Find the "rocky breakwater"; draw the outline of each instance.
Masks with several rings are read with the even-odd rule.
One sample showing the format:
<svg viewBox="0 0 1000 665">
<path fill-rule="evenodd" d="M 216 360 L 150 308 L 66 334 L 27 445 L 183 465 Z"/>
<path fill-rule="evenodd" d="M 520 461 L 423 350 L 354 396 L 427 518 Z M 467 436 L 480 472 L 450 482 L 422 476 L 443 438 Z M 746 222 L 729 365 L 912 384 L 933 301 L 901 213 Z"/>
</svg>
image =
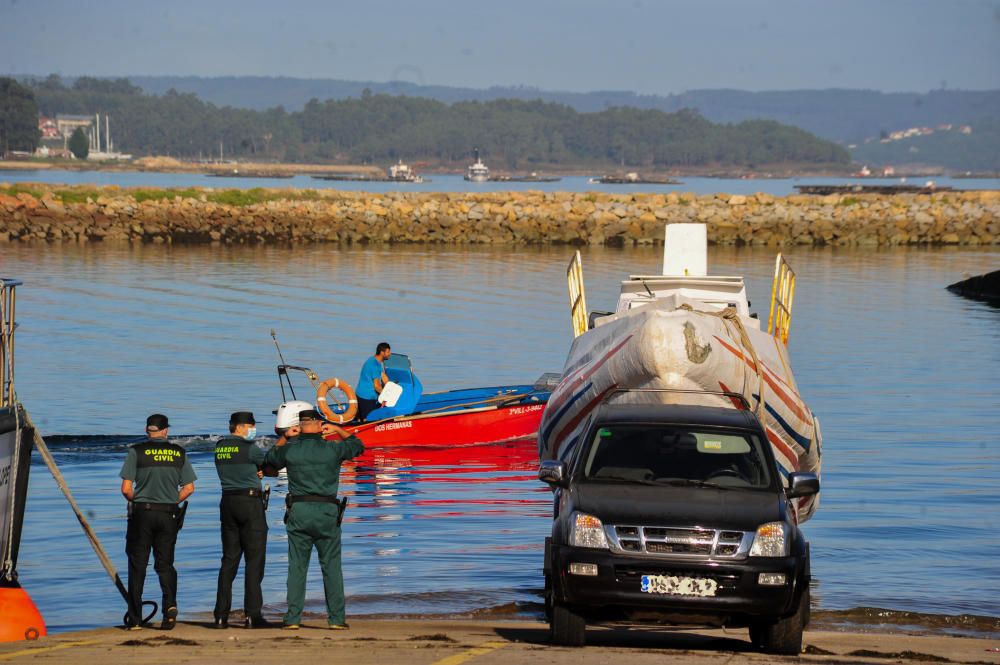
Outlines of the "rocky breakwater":
<svg viewBox="0 0 1000 665">
<path fill-rule="evenodd" d="M 512 192 L 494 193 L 432 193 L 400 192 L 380 194 L 326 190 L 153 190 L 48 188 L 40 185 L 0 186 L 0 242 L 32 241 L 41 242 L 261 243 L 372 243 L 529 244 L 555 243 L 623 246 L 661 243 L 664 223 L 698 222 L 707 224 L 710 243 L 721 244 L 880 246 L 925 244 L 1000 245 L 1000 191 L 949 192 L 934 194 L 791 196 L 750 195 L 634 194 Z"/>
</svg>

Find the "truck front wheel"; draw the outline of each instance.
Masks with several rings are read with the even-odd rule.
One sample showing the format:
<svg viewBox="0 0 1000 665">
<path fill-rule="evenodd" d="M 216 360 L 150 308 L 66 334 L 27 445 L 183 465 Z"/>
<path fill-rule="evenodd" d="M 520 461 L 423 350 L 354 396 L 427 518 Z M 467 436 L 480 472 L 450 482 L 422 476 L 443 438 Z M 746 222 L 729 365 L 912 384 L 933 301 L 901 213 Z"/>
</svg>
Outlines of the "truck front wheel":
<svg viewBox="0 0 1000 665">
<path fill-rule="evenodd" d="M 809 624 L 810 606 L 810 595 L 808 585 L 803 591 L 799 601 L 799 606 L 795 614 L 786 618 L 770 621 L 761 621 L 751 625 L 749 631 L 751 641 L 759 648 L 768 653 L 788 655 L 796 655 L 801 654 L 803 629 Z"/>
<path fill-rule="evenodd" d="M 552 644 L 578 647 L 585 645 L 585 628 L 586 624 L 584 618 L 560 603 L 553 602 L 551 610 L 550 631 Z"/>
</svg>

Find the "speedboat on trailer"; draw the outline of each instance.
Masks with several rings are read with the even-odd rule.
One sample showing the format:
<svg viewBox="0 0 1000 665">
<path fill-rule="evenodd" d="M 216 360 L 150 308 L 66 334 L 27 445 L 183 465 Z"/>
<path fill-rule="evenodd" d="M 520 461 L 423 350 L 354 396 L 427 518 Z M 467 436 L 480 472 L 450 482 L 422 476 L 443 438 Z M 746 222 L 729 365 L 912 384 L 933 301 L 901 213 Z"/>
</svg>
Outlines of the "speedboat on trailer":
<svg viewBox="0 0 1000 665">
<path fill-rule="evenodd" d="M 569 460 L 599 406 L 610 399 L 625 403 L 719 406 L 753 410 L 764 428 L 783 478 L 796 471 L 820 473 L 822 439 L 818 420 L 802 399 L 793 377 L 787 345 L 796 277 L 779 253 L 777 257 L 767 331 L 762 329 L 756 314 L 751 314 L 742 276 L 707 276 L 707 241 L 705 224 L 667 224 L 662 275 L 633 275 L 623 282 L 615 311 L 587 313 L 579 251 L 567 271 L 574 337 L 560 381 L 549 399 L 539 429 L 538 441 L 540 460 Z M 818 494 L 796 499 L 798 522 L 808 520 L 818 507 Z"/>
<path fill-rule="evenodd" d="M 365 422 L 355 422 L 356 404 L 353 387 L 337 378 L 321 382 L 310 368 L 282 364 L 277 367 L 283 403 L 297 399 L 288 371 L 303 372 L 316 390 L 315 400 L 326 417 L 362 439 L 368 447 L 384 447 L 426 445 L 454 446 L 490 443 L 532 438 L 536 435 L 543 410 L 559 375 L 549 373 L 542 375 L 536 383 L 462 389 L 424 394 L 422 384 L 414 372 L 409 357 L 395 352 L 385 363 L 385 370 L 389 380 L 403 389 L 393 406 L 383 406 L 371 412 Z M 343 393 L 342 399 L 332 397 L 333 393 Z"/>
</svg>

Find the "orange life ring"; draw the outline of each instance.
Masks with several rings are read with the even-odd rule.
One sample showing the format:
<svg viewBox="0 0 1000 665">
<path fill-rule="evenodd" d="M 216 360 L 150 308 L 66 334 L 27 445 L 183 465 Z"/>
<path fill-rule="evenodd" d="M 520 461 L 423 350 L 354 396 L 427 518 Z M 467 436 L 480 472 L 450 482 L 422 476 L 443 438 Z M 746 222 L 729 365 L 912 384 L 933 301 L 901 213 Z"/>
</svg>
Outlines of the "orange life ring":
<svg viewBox="0 0 1000 665">
<path fill-rule="evenodd" d="M 348 383 L 335 377 L 326 380 L 321 384 L 317 390 L 317 403 L 322 413 L 329 421 L 341 424 L 351 421 L 357 413 L 358 405 L 355 391 Z M 331 389 L 338 389 L 344 393 L 347 397 L 348 407 L 346 411 L 342 413 L 335 413 L 328 404 L 326 396 Z"/>
</svg>

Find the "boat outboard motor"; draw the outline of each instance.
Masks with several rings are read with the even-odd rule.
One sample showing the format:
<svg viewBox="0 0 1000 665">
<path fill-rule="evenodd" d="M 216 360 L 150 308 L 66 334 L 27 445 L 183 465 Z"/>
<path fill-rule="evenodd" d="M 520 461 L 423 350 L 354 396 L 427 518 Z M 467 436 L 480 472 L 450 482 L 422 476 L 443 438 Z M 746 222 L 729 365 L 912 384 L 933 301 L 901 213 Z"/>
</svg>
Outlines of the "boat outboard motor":
<svg viewBox="0 0 1000 665">
<path fill-rule="evenodd" d="M 276 434 L 282 435 L 288 428 L 299 425 L 299 412 L 305 410 L 311 410 L 316 408 L 314 404 L 299 400 L 294 400 L 288 402 L 282 403 L 275 412 L 276 416 L 275 429 Z"/>
</svg>

